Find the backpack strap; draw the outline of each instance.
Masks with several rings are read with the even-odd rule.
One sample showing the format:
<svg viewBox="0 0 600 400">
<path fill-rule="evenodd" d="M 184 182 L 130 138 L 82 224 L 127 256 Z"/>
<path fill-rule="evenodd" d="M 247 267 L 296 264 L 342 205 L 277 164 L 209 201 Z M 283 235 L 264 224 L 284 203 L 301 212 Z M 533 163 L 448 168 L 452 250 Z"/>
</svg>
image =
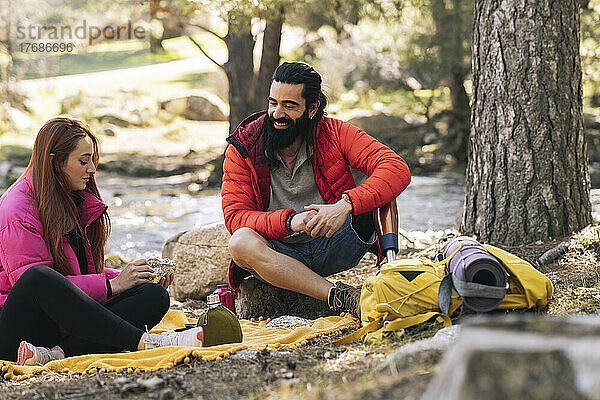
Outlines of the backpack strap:
<svg viewBox="0 0 600 400">
<path fill-rule="evenodd" d="M 440 261 L 433 263 L 432 263 L 427 260 L 422 260 L 424 261 L 428 264 L 432 266 L 437 267 L 445 264 L 449 262 L 463 246 L 462 245 L 456 249 L 451 255 L 444 259 Z"/>
<path fill-rule="evenodd" d="M 385 320 L 388 314 L 370 322 L 368 324 L 344 337 L 343 337 L 327 344 L 337 345 L 346 344 L 360 339 L 369 333 L 377 331 L 383 328 L 383 334 L 402 330 L 425 322 L 435 317 L 438 322 L 443 323 L 444 327 L 452 326 L 452 322 L 448 316 L 439 312 L 429 312 L 425 313 L 403 318 L 399 318 L 389 321 Z"/>
<path fill-rule="evenodd" d="M 331 342 L 327 344 L 337 345 L 349 343 L 354 341 L 360 339 L 367 334 L 379 330 L 383 325 L 383 316 L 379 318 L 370 322 L 366 325 L 355 331 L 341 338 Z"/>
<path fill-rule="evenodd" d="M 509 287 L 508 282 L 505 287 L 484 285 L 472 282 L 466 282 L 459 279 L 452 273 L 448 273 L 441 281 L 438 291 L 438 305 L 440 309 L 444 314 L 448 315 L 451 301 L 452 289 L 454 288 L 462 298 L 467 297 L 482 297 L 500 299 L 504 298 Z"/>
<path fill-rule="evenodd" d="M 452 292 L 453 286 L 452 278 L 451 274 L 446 274 L 442 279 L 439 286 L 438 291 L 438 306 L 444 315 L 448 316 L 451 303 Z M 445 264 L 450 261 L 463 246 L 461 245 L 448 257 L 434 264 L 434 266 L 440 266 Z"/>
<path fill-rule="evenodd" d="M 384 324 L 384 332 L 389 332 L 396 331 L 417 325 L 425 322 L 436 316 L 437 321 L 444 324 L 444 327 L 452 326 L 452 322 L 448 316 L 439 312 L 431 311 L 433 312 L 429 312 L 409 317 L 396 319 L 388 322 Z"/>
<path fill-rule="evenodd" d="M 380 316 L 375 318 L 366 325 L 354 332 L 330 343 L 335 345 L 344 344 L 357 340 L 370 333 L 382 329 L 383 334 L 402 330 L 425 322 L 436 316 L 437 321 L 444 324 L 444 327 L 452 326 L 452 322 L 448 316 L 442 313 L 434 311 L 407 317 L 403 316 L 389 304 L 385 303 L 381 303 L 376 306 L 376 311 Z"/>
<path fill-rule="evenodd" d="M 448 315 L 451 303 L 452 290 L 453 290 L 452 274 L 447 274 L 441 281 L 438 290 L 438 305 L 443 314 Z"/>
</svg>

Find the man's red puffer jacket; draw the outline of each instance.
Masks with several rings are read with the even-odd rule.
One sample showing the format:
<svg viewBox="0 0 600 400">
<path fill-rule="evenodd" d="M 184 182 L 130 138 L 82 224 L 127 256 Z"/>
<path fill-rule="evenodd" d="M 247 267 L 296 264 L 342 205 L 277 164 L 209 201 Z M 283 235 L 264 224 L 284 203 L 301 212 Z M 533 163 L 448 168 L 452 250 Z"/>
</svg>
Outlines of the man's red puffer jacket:
<svg viewBox="0 0 600 400">
<path fill-rule="evenodd" d="M 393 151 L 358 128 L 346 122 L 328 117 L 322 117 L 314 136 L 314 150 L 311 161 L 315 175 L 315 181 L 322 197 L 330 204 L 337 202 L 343 193 L 347 193 L 351 200 L 354 214 L 358 215 L 375 209 L 395 199 L 408 185 L 411 179 L 410 172 L 404 160 Z M 231 144 L 226 151 L 223 169 L 224 174 L 221 192 L 225 225 L 231 234 L 241 227 L 249 227 L 266 238 L 279 239 L 290 234 L 285 225 L 286 218 L 294 209 L 285 209 L 269 212 L 264 211 L 268 208 L 270 187 L 270 174 L 263 146 L 263 131 L 262 127 L 266 113 L 261 112 L 248 117 L 227 140 Z M 351 167 L 369 176 L 361 185 L 357 186 L 349 168 Z M 233 264 L 229 274 L 231 287 L 237 288 L 240 280 L 235 277 L 236 268 Z"/>
</svg>

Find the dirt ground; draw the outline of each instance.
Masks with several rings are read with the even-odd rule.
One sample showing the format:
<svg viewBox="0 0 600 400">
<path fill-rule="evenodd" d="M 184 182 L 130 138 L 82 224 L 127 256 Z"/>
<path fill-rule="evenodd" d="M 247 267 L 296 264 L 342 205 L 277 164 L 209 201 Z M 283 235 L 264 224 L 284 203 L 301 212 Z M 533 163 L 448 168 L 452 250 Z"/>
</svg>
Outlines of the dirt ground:
<svg viewBox="0 0 600 400">
<path fill-rule="evenodd" d="M 193 359 L 189 364 L 181 364 L 172 369 L 149 373 L 98 373 L 91 375 L 54 375 L 34 378 L 22 382 L 0 381 L 0 399 L 112 399 L 117 398 L 140 399 L 156 399 L 261 398 L 346 399 L 361 398 L 384 399 L 391 398 L 418 399 L 423 392 L 443 355 L 438 351 L 424 352 L 407 358 L 393 370 L 381 370 L 377 368 L 387 355 L 408 342 L 432 336 L 436 331 L 435 327 L 415 329 L 401 338 L 393 337 L 384 343 L 366 344 L 359 342 L 339 346 L 327 345 L 331 338 L 312 339 L 307 346 L 291 350 L 275 351 L 264 350 L 259 352 L 243 351 L 228 358 L 205 362 Z M 537 267 L 552 279 L 555 289 L 554 297 L 544 312 L 549 314 L 596 313 L 600 308 L 600 270 L 597 263 L 600 252 L 600 226 L 592 226 L 571 237 L 568 250 L 553 262 Z M 355 285 L 376 272 L 372 256 L 368 254 L 360 265 L 334 277 Z M 564 238 L 549 242 L 506 249 L 535 264 L 541 255 L 569 238 Z M 406 256 L 434 254 L 440 245 L 433 245 L 426 249 L 405 250 Z M 186 311 L 196 315 L 204 305 L 201 301 L 183 304 Z"/>
</svg>

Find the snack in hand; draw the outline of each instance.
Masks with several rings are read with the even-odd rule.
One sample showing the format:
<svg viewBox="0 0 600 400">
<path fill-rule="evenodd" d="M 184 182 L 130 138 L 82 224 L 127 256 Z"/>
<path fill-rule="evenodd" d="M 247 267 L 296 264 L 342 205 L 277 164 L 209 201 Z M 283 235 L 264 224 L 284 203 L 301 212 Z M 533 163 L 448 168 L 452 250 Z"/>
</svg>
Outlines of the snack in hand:
<svg viewBox="0 0 600 400">
<path fill-rule="evenodd" d="M 156 276 L 151 282 L 158 283 L 163 278 L 175 274 L 176 266 L 174 261 L 168 258 L 162 258 L 155 257 L 147 259 L 147 264 L 153 269 Z"/>
</svg>

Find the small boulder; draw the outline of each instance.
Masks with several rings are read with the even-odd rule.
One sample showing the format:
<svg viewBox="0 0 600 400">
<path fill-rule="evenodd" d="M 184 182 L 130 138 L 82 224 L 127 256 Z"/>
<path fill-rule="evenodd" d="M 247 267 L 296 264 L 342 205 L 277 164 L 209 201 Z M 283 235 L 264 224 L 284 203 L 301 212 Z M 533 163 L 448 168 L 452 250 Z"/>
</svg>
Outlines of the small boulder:
<svg viewBox="0 0 600 400">
<path fill-rule="evenodd" d="M 83 120 L 89 123 L 95 120 L 105 124 L 111 124 L 119 127 L 142 126 L 147 126 L 158 113 L 158 108 L 156 102 L 153 97 L 132 91 L 121 91 L 116 92 L 110 96 L 84 96 L 81 92 L 74 96 L 65 97 L 61 102 L 61 113 L 74 116 Z"/>
<path fill-rule="evenodd" d="M 600 116 L 596 116 L 591 114 L 584 114 L 584 119 L 583 117 L 584 123 L 584 127 L 587 129 L 593 129 L 597 130 L 600 129 Z"/>
<path fill-rule="evenodd" d="M 360 128 L 370 135 L 380 140 L 397 148 L 404 148 L 422 145 L 422 135 L 416 135 L 413 130 L 413 126 L 406 121 L 403 117 L 380 113 L 372 115 L 357 117 L 350 120 L 348 122 Z"/>
<path fill-rule="evenodd" d="M 107 136 L 112 137 L 116 136 L 116 131 L 117 133 L 118 129 L 115 125 L 108 123 L 107 123 L 102 126 L 102 132 Z"/>
<path fill-rule="evenodd" d="M 142 124 L 140 119 L 135 115 L 131 115 L 129 116 L 119 115 L 119 111 L 107 109 L 100 113 L 96 116 L 97 120 L 102 123 L 120 127 L 127 127 L 132 125 L 141 126 Z"/>
<path fill-rule="evenodd" d="M 231 259 L 228 248 L 228 244 L 230 236 L 223 223 L 215 223 L 175 235 L 167 241 L 163 248 L 163 257 L 168 257 L 175 261 L 177 269 L 173 283 L 170 289 L 172 295 L 176 300 L 181 301 L 188 299 L 196 299 L 205 300 L 207 295 L 213 292 L 218 284 L 227 283 L 227 271 Z"/>
<path fill-rule="evenodd" d="M 81 92 L 76 95 L 68 96 L 60 100 L 60 114 L 70 114 L 78 107 L 82 104 L 83 100 L 83 95 Z"/>
<path fill-rule="evenodd" d="M 595 163 L 600 162 L 600 130 L 586 129 L 585 134 L 588 155 L 588 159 L 590 163 Z"/>
<path fill-rule="evenodd" d="M 7 130 L 15 130 L 18 132 L 25 132 L 29 131 L 33 129 L 33 123 L 31 117 L 27 112 L 11 106 L 9 103 L 0 103 L 0 119 L 2 123 L 6 128 L 2 128 L 0 125 L 0 132 L 7 128 Z"/>
<path fill-rule="evenodd" d="M 165 110 L 170 113 L 176 115 L 180 115 L 190 120 L 205 121 L 227 121 L 227 108 L 225 104 L 219 97 L 209 93 L 196 92 L 187 96 L 163 101 L 160 104 L 160 108 Z"/>
</svg>

